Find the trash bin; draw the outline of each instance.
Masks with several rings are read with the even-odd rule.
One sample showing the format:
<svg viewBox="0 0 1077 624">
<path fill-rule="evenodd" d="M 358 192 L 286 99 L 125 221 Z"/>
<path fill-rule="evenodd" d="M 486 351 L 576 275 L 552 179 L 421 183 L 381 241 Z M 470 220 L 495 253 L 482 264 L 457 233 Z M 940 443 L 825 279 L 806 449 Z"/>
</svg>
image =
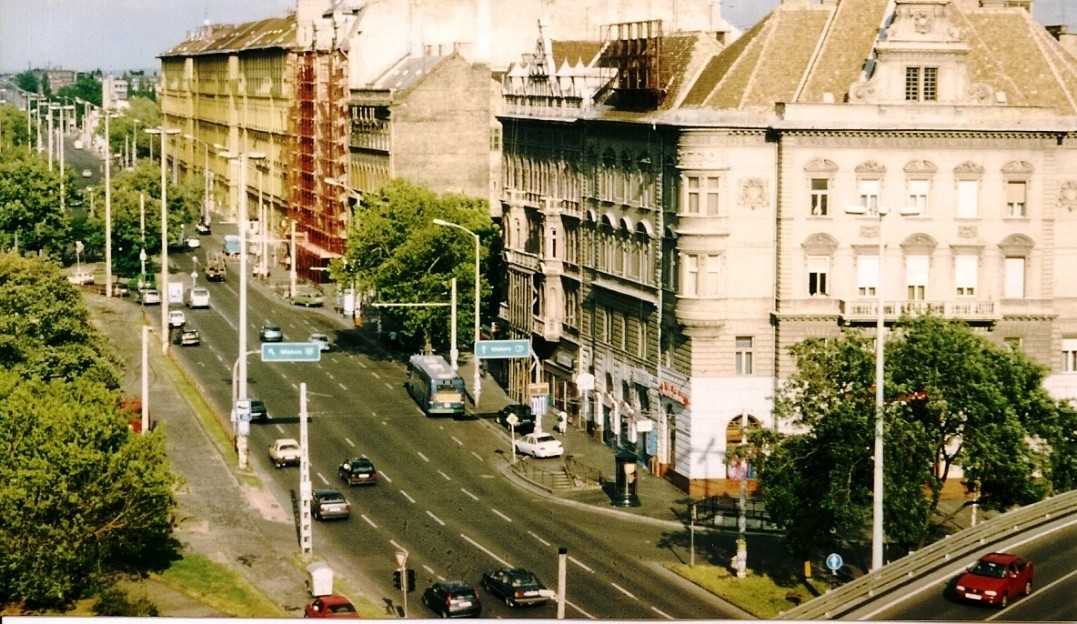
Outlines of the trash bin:
<svg viewBox="0 0 1077 624">
<path fill-rule="evenodd" d="M 638 476 L 637 472 L 638 466 L 638 458 L 636 454 L 626 449 L 622 449 L 615 455 L 615 494 L 613 498 L 613 505 L 620 507 L 639 507 L 641 503 L 636 492 Z"/>
<path fill-rule="evenodd" d="M 307 566 L 308 578 L 308 588 L 312 597 L 323 596 L 333 594 L 333 580 L 334 574 L 332 569 L 326 564 L 322 562 L 316 562 Z"/>
</svg>

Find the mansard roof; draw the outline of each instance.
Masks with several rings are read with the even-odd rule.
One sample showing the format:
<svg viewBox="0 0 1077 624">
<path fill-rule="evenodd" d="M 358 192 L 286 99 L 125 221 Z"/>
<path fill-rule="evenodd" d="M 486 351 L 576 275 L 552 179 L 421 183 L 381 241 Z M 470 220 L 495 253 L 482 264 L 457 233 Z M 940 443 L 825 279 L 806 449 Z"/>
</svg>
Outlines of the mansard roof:
<svg viewBox="0 0 1077 624">
<path fill-rule="evenodd" d="M 681 109 L 760 112 L 772 111 L 777 102 L 816 104 L 830 99 L 839 103 L 847 99 L 852 85 L 862 81 L 866 70 L 870 71 L 877 46 L 886 45 L 886 28 L 893 9 L 890 0 L 847 0 L 820 3 L 788 0 L 706 63 L 706 67 L 693 79 L 676 106 Z M 1077 114 L 1077 59 L 1023 8 L 998 6 L 981 7 L 977 0 L 929 1 L 925 4 L 943 4 L 958 46 L 967 51 L 966 60 L 969 83 L 981 83 L 1004 95 L 1007 105 L 1042 107 L 1063 115 Z"/>
</svg>

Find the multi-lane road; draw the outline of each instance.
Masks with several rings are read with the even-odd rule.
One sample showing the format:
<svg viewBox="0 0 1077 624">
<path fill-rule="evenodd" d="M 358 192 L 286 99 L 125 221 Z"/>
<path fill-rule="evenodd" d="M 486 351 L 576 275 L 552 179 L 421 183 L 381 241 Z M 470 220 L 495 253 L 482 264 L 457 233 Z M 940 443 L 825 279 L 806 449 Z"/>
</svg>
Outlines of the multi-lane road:
<svg viewBox="0 0 1077 624">
<path fill-rule="evenodd" d="M 315 523 L 313 544 L 317 555 L 343 570 L 358 570 L 365 583 L 361 590 L 374 600 L 399 600 L 400 593 L 391 586 L 396 550 L 407 550 L 420 590 L 437 578 L 463 579 L 476 585 L 483 570 L 505 566 L 523 566 L 536 572 L 551 589 L 556 588 L 559 547 L 568 549 L 566 617 L 614 619 L 708 619 L 736 617 L 738 613 L 713 596 L 663 571 L 660 564 L 676 558 L 662 546 L 674 529 L 623 519 L 595 510 L 558 505 L 513 485 L 501 475 L 507 443 L 503 429 L 483 420 L 426 419 L 402 388 L 404 369 L 398 358 L 358 339 L 323 311 L 295 308 L 260 284 L 248 288 L 248 346 L 258 349 L 258 330 L 265 321 L 281 325 L 286 341 L 305 341 L 310 331 L 324 331 L 343 346 L 315 363 L 264 363 L 252 355 L 248 363 L 249 396 L 266 401 L 271 421 L 251 428 L 250 464 L 270 481 L 280 504 L 290 510 L 298 490 L 298 470 L 271 468 L 265 449 L 275 437 L 298 437 L 299 383 L 307 385 L 312 486 L 341 488 L 352 503 L 352 518 L 345 522 Z M 227 414 L 231 395 L 231 372 L 237 356 L 238 263 L 231 263 L 227 282 L 205 284 L 211 291 L 211 308 L 187 311 L 188 322 L 202 332 L 202 346 L 182 349 L 173 345 L 216 409 Z M 377 487 L 343 489 L 336 468 L 347 456 L 369 456 L 381 472 Z M 484 615 L 516 618 L 553 617 L 555 607 L 513 608 L 486 599 Z M 173 257 L 174 278 L 190 285 L 194 255 L 203 258 L 220 244 L 207 238 L 200 250 Z M 427 615 L 417 603 L 420 591 L 410 595 L 413 613 Z"/>
</svg>

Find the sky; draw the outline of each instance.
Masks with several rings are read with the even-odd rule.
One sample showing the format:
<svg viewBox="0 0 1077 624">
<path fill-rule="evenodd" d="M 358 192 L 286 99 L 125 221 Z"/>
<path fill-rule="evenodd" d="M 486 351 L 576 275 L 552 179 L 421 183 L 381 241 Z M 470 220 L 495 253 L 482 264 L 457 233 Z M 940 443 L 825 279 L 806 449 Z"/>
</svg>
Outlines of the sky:
<svg viewBox="0 0 1077 624">
<path fill-rule="evenodd" d="M 207 19 L 214 23 L 238 23 L 283 16 L 295 7 L 295 0 L 0 0 L 0 73 L 22 72 L 30 68 L 47 67 L 89 71 L 98 69 L 118 73 L 128 70 L 155 70 L 160 67 L 156 55 L 183 41 Z M 743 30 L 752 25 L 779 4 L 781 0 L 720 0 L 723 17 Z M 1069 24 L 1071 32 L 1077 32 L 1077 0 L 1033 0 L 1033 15 L 1044 25 Z"/>
</svg>

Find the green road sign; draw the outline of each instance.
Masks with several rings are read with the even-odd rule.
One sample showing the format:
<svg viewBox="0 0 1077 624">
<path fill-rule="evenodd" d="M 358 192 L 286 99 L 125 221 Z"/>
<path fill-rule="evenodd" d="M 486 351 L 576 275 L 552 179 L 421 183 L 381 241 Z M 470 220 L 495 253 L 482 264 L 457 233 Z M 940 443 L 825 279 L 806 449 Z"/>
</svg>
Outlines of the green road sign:
<svg viewBox="0 0 1077 624">
<path fill-rule="evenodd" d="M 299 342 L 293 343 L 283 342 L 281 343 L 262 343 L 262 362 L 315 362 L 320 361 L 321 349 L 317 343 L 309 342 Z"/>
<path fill-rule="evenodd" d="M 480 340 L 475 343 L 475 354 L 477 358 L 494 359 L 526 358 L 530 356 L 530 340 Z"/>
</svg>

